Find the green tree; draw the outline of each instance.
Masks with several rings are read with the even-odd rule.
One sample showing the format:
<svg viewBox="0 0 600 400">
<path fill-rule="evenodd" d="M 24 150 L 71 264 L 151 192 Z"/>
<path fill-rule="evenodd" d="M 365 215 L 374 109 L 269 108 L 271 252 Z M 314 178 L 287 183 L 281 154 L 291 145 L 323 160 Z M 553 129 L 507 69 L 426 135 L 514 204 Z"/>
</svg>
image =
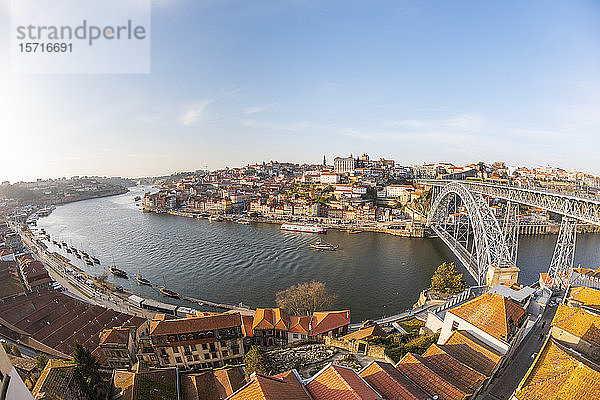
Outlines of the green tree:
<svg viewBox="0 0 600 400">
<path fill-rule="evenodd" d="M 20 348 L 15 344 L 13 344 L 12 349 L 12 354 L 16 356 L 21 357 L 21 355 Z"/>
<path fill-rule="evenodd" d="M 101 380 L 101 376 L 99 370 L 100 365 L 98 359 L 89 351 L 84 348 L 80 343 L 76 343 L 73 359 L 77 367 L 77 375 L 80 381 L 82 389 L 84 390 L 89 398 L 93 398 L 97 386 Z"/>
<path fill-rule="evenodd" d="M 458 293 L 466 289 L 466 284 L 463 276 L 457 269 L 453 262 L 451 263 L 444 263 L 438 267 L 431 280 L 431 288 L 441 293 L 452 294 Z"/>
<path fill-rule="evenodd" d="M 270 370 L 268 362 L 260 347 L 255 345 L 254 344 L 244 357 L 244 361 L 247 381 L 251 374 L 257 372 L 255 373 L 267 374 Z"/>
<path fill-rule="evenodd" d="M 45 367 L 48 361 L 47 357 L 43 355 L 37 355 L 39 356 L 35 357 L 36 361 L 36 368 L 40 371 L 42 371 Z"/>
</svg>

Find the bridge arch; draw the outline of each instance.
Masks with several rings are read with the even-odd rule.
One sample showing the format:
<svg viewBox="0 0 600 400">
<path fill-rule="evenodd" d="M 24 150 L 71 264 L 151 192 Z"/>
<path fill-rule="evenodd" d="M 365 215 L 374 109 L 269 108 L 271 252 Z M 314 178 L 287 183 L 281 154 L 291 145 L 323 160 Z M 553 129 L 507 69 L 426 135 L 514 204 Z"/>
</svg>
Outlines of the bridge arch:
<svg viewBox="0 0 600 400">
<path fill-rule="evenodd" d="M 479 285 L 484 285 L 488 267 L 493 264 L 503 267 L 514 265 L 503 231 L 487 202 L 482 195 L 469 191 L 467 187 L 457 182 L 447 183 L 434 197 L 428 217 L 427 225 L 438 235 L 453 252 Z"/>
</svg>

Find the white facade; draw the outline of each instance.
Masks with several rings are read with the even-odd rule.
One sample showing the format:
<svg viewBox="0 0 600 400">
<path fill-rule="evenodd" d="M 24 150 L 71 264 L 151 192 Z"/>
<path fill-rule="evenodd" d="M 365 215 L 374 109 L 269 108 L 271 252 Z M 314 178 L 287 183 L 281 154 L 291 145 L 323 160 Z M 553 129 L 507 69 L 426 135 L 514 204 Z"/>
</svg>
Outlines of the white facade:
<svg viewBox="0 0 600 400">
<path fill-rule="evenodd" d="M 340 179 L 339 175 L 335 173 L 322 173 L 320 176 L 320 183 L 323 184 L 335 184 L 339 183 Z"/>
<path fill-rule="evenodd" d="M 386 197 L 391 198 L 396 198 L 403 202 L 410 202 L 410 195 L 414 190 L 413 186 L 399 185 L 390 185 L 386 187 Z"/>
<path fill-rule="evenodd" d="M 334 158 L 334 172 L 338 174 L 351 173 L 353 172 L 356 166 L 356 160 L 351 156 L 346 158 L 338 157 Z"/>
<path fill-rule="evenodd" d="M 504 355 L 510 350 L 510 344 L 503 340 L 497 338 L 448 311 L 445 315 L 439 339 L 437 344 L 444 344 L 456 329 L 468 332 L 502 354 Z"/>
<path fill-rule="evenodd" d="M 304 340 L 307 339 L 307 334 L 305 334 L 290 332 L 289 331 L 287 332 L 288 338 L 288 343 L 292 343 L 300 340 Z"/>
</svg>

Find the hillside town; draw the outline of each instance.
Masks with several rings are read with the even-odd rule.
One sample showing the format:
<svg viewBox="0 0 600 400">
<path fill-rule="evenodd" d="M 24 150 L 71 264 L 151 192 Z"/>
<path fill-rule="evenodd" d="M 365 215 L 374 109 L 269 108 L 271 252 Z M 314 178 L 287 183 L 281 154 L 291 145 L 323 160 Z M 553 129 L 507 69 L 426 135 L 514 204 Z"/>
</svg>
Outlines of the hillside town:
<svg viewBox="0 0 600 400">
<path fill-rule="evenodd" d="M 388 318 L 352 322 L 352 309 L 316 309 L 295 315 L 281 306 L 252 308 L 233 305 L 230 310 L 203 311 L 144 298 L 86 274 L 47 246 L 49 238 L 33 229 L 32 216 L 51 210 L 49 203 L 25 204 L 6 202 L 25 215 L 10 212 L 0 228 L 0 380 L 15 399 L 195 399 L 295 399 L 318 400 L 341 399 L 515 399 L 597 398 L 600 391 L 600 346 L 596 327 L 600 325 L 600 270 L 582 267 L 574 268 L 565 291 L 555 291 L 546 273 L 529 286 L 518 284 L 518 267 L 509 272 L 490 267 L 484 285 L 468 287 L 464 285 L 426 288 L 415 308 Z M 598 196 L 598 177 L 552 169 L 507 168 L 501 163 L 456 167 L 445 163 L 402 168 L 390 160 L 371 161 L 367 155 L 334 159 L 334 166 L 302 166 L 272 162 L 231 169 L 155 179 L 159 191 L 147 193 L 142 202 L 144 211 L 182 215 L 251 218 L 262 222 L 283 221 L 317 221 L 328 226 L 342 225 L 366 229 L 401 230 L 414 235 L 416 224 L 423 228 L 429 189 L 414 179 L 472 179 L 522 187 L 543 187 L 564 191 L 585 190 L 589 196 Z M 539 223 L 551 220 L 548 212 L 524 207 L 521 218 Z"/>
</svg>

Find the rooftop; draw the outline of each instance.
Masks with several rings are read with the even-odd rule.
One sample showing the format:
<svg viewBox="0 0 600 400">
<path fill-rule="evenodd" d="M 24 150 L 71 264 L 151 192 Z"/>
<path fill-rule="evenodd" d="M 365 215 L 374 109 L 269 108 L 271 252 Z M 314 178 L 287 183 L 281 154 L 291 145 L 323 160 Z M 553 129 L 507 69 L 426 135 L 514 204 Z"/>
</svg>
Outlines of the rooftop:
<svg viewBox="0 0 600 400">
<path fill-rule="evenodd" d="M 570 292 L 569 299 L 582 305 L 585 306 L 596 309 L 600 309 L 600 290 L 586 287 L 573 287 Z"/>
<path fill-rule="evenodd" d="M 578 307 L 573 307 L 560 304 L 552 321 L 552 325 L 572 334 L 590 343 L 600 346 L 600 316 Z"/>
<path fill-rule="evenodd" d="M 280 400 L 284 399 L 289 400 L 313 400 L 306 390 L 301 379 L 294 369 L 285 373 L 274 376 L 268 376 L 260 374 L 253 374 L 247 384 L 226 399 L 228 400 Z"/>
<path fill-rule="evenodd" d="M 311 328 L 309 336 L 314 336 L 328 332 L 334 329 L 342 327 L 350 324 L 350 310 L 345 310 L 341 311 L 336 311 L 314 312 L 311 322 Z"/>
<path fill-rule="evenodd" d="M 359 373 L 361 377 L 383 396 L 388 400 L 421 400 L 429 397 L 426 393 L 417 386 L 391 364 L 378 361 L 373 361 Z"/>
<path fill-rule="evenodd" d="M 151 324 L 151 335 L 168 335 L 189 333 L 236 327 L 241 326 L 241 318 L 239 313 L 226 313 L 217 315 L 164 320 Z"/>
<path fill-rule="evenodd" d="M 285 310 L 280 308 L 258 308 L 254 316 L 253 324 L 252 329 L 269 329 L 288 330 L 289 322 L 287 314 Z"/>
<path fill-rule="evenodd" d="M 524 309 L 513 301 L 495 293 L 485 293 L 457 307 L 453 308 L 448 311 L 496 338 L 501 340 L 508 341 L 511 333 L 511 325 L 517 326 L 519 320 L 527 313 Z"/>
<path fill-rule="evenodd" d="M 306 387 L 310 394 L 314 400 L 354 400 L 358 399 L 365 400 L 376 400 L 381 399 L 381 395 L 377 392 L 363 379 L 352 369 L 333 364 L 329 364 L 306 382 Z"/>
</svg>

